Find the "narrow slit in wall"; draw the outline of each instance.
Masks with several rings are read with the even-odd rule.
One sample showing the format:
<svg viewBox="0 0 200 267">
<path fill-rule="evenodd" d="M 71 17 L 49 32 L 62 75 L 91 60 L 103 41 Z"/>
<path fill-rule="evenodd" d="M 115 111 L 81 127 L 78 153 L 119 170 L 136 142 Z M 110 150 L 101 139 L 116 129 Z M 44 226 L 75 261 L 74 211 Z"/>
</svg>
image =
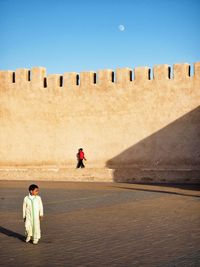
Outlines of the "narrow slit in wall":
<svg viewBox="0 0 200 267">
<path fill-rule="evenodd" d="M 172 68 L 168 67 L 168 78 L 171 79 L 171 69 Z"/>
<path fill-rule="evenodd" d="M 151 69 L 148 69 L 148 80 L 151 80 Z"/>
<path fill-rule="evenodd" d="M 44 81 L 44 88 L 48 87 L 47 86 L 47 78 L 45 76 Z"/>
<path fill-rule="evenodd" d="M 76 85 L 79 85 L 80 84 L 79 75 L 77 73 L 76 78 Z"/>
<path fill-rule="evenodd" d="M 111 77 L 113 84 L 115 81 L 115 74 L 113 70 L 112 75 L 112 77 Z"/>
<path fill-rule="evenodd" d="M 132 69 L 129 73 L 130 77 L 130 81 L 133 81 L 133 73 Z"/>
<path fill-rule="evenodd" d="M 29 69 L 28 74 L 28 81 L 31 81 L 31 71 Z"/>
<path fill-rule="evenodd" d="M 191 77 L 191 66 L 189 66 L 188 69 L 188 76 Z"/>
<path fill-rule="evenodd" d="M 98 83 L 97 82 L 97 75 L 98 74 L 94 73 L 94 84 Z"/>
<path fill-rule="evenodd" d="M 63 87 L 63 76 L 60 76 L 60 87 Z"/>
<path fill-rule="evenodd" d="M 13 72 L 12 77 L 12 83 L 15 83 L 15 72 Z"/>
</svg>

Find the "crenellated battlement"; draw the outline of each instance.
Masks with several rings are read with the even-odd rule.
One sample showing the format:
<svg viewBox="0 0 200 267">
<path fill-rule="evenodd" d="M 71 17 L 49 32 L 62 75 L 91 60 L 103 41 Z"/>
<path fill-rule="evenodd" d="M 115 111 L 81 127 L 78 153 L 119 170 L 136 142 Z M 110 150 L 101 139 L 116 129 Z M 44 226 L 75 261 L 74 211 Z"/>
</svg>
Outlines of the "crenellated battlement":
<svg viewBox="0 0 200 267">
<path fill-rule="evenodd" d="M 193 73 L 190 64 L 158 65 L 151 68 L 147 67 L 123 68 L 84 72 L 66 72 L 62 74 L 47 74 L 46 69 L 42 67 L 35 67 L 31 69 L 18 69 L 14 71 L 0 71 L 0 166 L 7 166 L 16 169 L 20 166 L 29 166 L 33 171 L 17 174 L 18 179 L 24 179 L 24 175 L 30 179 L 29 173 L 36 174 L 40 180 L 41 172 L 35 173 L 35 169 L 42 166 L 41 170 L 51 166 L 58 171 L 60 166 L 64 166 L 63 179 L 69 176 L 69 169 L 76 167 L 76 155 L 78 147 L 83 147 L 86 153 L 88 173 L 92 169 L 112 168 L 111 175 L 114 181 L 133 181 L 200 182 L 200 144 L 199 140 L 200 126 L 200 61 L 192 65 Z M 60 180 L 61 173 L 50 172 L 48 177 Z M 7 180 L 7 171 L 0 171 L 0 178 L 2 173 Z M 42 177 L 46 179 L 47 172 Z M 100 173 L 111 173 L 107 172 L 100 171 Z M 95 180 L 99 176 L 95 174 Z"/>
<path fill-rule="evenodd" d="M 74 72 L 67 72 L 63 74 L 54 74 L 46 75 L 46 69 L 42 67 L 35 67 L 30 70 L 24 68 L 18 69 L 15 71 L 0 71 L 0 86 L 4 88 L 8 85 L 9 87 L 15 84 L 19 86 L 30 84 L 31 87 L 40 88 L 55 88 L 59 87 L 68 89 L 72 87 L 89 88 L 94 86 L 98 87 L 111 86 L 119 86 L 124 87 L 128 85 L 149 82 L 147 81 L 165 82 L 168 80 L 181 81 L 189 79 L 200 79 L 200 62 L 194 63 L 194 74 L 192 77 L 190 72 L 191 66 L 188 64 L 174 64 L 172 69 L 169 65 L 155 65 L 152 70 L 148 67 L 137 67 L 133 69 L 129 68 L 119 68 L 115 71 L 110 69 L 108 70 L 100 70 L 96 72 L 91 71 L 87 72 L 82 72 L 78 73 Z"/>
</svg>

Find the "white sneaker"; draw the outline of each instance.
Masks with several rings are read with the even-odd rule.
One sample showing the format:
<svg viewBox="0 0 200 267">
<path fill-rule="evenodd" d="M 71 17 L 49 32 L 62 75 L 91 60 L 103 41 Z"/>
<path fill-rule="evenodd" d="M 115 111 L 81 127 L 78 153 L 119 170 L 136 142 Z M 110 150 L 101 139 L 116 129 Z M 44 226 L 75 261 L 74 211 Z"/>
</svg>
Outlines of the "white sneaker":
<svg viewBox="0 0 200 267">
<path fill-rule="evenodd" d="M 29 237 L 28 235 L 26 238 L 26 243 L 28 243 L 31 239 L 30 235 Z"/>
<path fill-rule="evenodd" d="M 34 245 L 38 244 L 38 240 L 33 240 L 33 244 L 36 244 Z"/>
</svg>

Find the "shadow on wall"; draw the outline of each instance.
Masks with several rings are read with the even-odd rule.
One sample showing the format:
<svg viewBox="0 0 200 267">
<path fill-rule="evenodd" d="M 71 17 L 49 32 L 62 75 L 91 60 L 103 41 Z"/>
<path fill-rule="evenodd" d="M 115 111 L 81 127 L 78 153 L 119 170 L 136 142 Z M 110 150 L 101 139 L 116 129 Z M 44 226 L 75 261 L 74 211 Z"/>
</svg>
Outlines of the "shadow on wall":
<svg viewBox="0 0 200 267">
<path fill-rule="evenodd" d="M 200 105 L 199 107 L 186 114 L 167 126 L 139 142 L 108 161 L 106 165 L 108 168 L 113 169 L 113 180 L 116 182 L 140 182 L 144 183 L 148 182 L 183 183 L 200 183 Z"/>
</svg>

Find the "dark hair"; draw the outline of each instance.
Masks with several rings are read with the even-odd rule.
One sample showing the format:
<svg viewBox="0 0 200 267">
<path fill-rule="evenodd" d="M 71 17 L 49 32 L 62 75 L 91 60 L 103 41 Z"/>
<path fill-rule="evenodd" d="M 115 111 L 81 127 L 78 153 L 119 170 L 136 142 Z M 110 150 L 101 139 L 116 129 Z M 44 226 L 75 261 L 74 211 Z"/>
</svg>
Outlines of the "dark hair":
<svg viewBox="0 0 200 267">
<path fill-rule="evenodd" d="M 29 187 L 29 191 L 33 191 L 34 189 L 39 188 L 36 184 L 31 184 Z"/>
</svg>

